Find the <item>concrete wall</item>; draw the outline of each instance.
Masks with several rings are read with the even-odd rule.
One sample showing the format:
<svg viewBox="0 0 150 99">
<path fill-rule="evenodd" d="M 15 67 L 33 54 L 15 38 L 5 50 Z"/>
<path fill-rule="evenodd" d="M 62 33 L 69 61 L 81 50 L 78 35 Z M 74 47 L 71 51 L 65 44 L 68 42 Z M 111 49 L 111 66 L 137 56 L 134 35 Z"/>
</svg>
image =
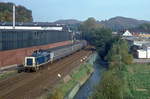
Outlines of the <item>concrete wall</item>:
<svg viewBox="0 0 150 99">
<path fill-rule="evenodd" d="M 31 47 L 27 48 L 23 48 L 12 50 L 4 51 L 0 51 L 0 67 L 8 66 L 11 65 L 18 64 L 18 65 L 23 63 L 24 57 L 27 56 L 31 55 L 33 51 L 40 49 L 44 49 L 53 48 L 55 47 L 67 45 L 71 43 L 71 41 L 63 41 L 65 42 L 60 42 L 46 45 L 38 46 Z"/>
</svg>

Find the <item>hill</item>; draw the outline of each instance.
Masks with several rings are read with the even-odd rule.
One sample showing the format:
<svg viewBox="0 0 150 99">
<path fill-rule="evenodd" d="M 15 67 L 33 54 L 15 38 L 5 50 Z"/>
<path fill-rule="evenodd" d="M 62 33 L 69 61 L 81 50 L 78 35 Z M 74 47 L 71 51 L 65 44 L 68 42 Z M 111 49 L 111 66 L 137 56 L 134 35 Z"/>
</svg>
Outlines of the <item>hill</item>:
<svg viewBox="0 0 150 99">
<path fill-rule="evenodd" d="M 97 21 L 98 24 L 100 24 L 105 27 L 112 29 L 114 31 L 120 31 L 128 29 L 135 29 L 133 30 L 140 28 L 138 27 L 142 28 L 140 26 L 144 24 L 149 24 L 150 22 L 150 21 L 139 20 L 131 18 L 122 17 L 118 16 L 119 17 L 115 17 L 108 20 L 102 21 Z M 78 25 L 82 23 L 82 21 L 80 21 L 73 19 L 69 19 L 65 20 L 60 20 L 53 22 L 57 24 L 61 24 L 74 25 L 72 26 L 76 25 L 74 26 Z"/>
<path fill-rule="evenodd" d="M 82 22 L 74 19 L 68 19 L 66 20 L 58 20 L 53 23 L 60 24 L 68 24 L 66 25 L 73 24 L 80 24 Z"/>
<path fill-rule="evenodd" d="M 14 4 L 12 3 L 6 3 L 0 2 L 0 22 L 5 22 L 3 21 L 8 22 L 12 22 L 12 18 L 13 10 L 12 8 Z M 32 11 L 28 9 L 23 6 L 19 5 L 20 6 L 16 6 L 16 22 L 32 22 L 33 20 L 32 15 Z"/>
<path fill-rule="evenodd" d="M 138 20 L 131 18 L 119 17 L 115 17 L 108 20 L 102 21 L 99 22 L 99 23 L 104 25 L 106 27 L 110 28 L 114 31 L 118 31 L 126 29 L 134 28 L 140 26 L 142 24 L 146 23 L 150 23 L 149 21 L 139 20 Z"/>
</svg>

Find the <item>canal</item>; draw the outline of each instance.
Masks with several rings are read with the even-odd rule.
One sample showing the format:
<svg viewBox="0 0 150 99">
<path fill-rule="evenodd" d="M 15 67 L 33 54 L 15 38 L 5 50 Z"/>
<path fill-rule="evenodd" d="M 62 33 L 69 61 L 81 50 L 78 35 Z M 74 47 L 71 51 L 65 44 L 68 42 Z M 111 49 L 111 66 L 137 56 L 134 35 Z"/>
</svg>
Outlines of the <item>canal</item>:
<svg viewBox="0 0 150 99">
<path fill-rule="evenodd" d="M 100 83 L 101 75 L 102 75 L 102 71 L 104 71 L 104 68 L 101 66 L 104 65 L 103 62 L 100 62 L 96 61 L 96 63 L 95 61 L 93 65 L 95 70 L 94 71 L 90 78 L 86 81 L 86 82 L 79 90 L 75 96 L 74 99 L 88 99 L 89 95 L 90 97 L 95 88 L 98 83 Z"/>
</svg>

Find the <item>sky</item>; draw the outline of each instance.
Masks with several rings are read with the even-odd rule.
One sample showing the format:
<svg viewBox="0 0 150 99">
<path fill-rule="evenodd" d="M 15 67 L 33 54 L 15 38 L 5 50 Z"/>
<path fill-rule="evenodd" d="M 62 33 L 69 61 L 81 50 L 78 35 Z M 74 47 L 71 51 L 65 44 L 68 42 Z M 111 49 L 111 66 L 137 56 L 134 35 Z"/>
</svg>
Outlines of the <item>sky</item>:
<svg viewBox="0 0 150 99">
<path fill-rule="evenodd" d="M 16 4 L 17 5 L 22 5 L 31 10 L 32 10 L 33 17 L 34 21 L 45 22 L 52 22 L 61 19 L 76 19 L 82 21 L 86 20 L 89 17 L 93 17 L 97 20 L 105 20 L 114 17 L 118 16 L 122 16 L 126 17 L 133 18 L 141 20 L 149 20 L 150 22 L 150 11 L 149 13 L 150 7 L 150 0 L 0 0 L 0 2 L 12 2 Z"/>
</svg>

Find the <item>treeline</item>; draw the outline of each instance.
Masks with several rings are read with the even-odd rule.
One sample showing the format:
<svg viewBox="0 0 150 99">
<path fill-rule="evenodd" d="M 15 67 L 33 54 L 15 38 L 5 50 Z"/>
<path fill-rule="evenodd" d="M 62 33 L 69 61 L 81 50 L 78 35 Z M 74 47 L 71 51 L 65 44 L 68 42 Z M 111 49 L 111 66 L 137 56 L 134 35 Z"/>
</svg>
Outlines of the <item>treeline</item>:
<svg viewBox="0 0 150 99">
<path fill-rule="evenodd" d="M 87 40 L 90 44 L 95 46 L 97 51 L 99 54 L 101 58 L 102 59 L 104 60 L 106 55 L 107 55 L 109 48 L 110 50 L 111 45 L 114 40 L 112 36 L 112 31 L 110 29 L 104 28 L 104 26 L 102 25 L 97 23 L 97 22 L 94 18 L 90 18 L 88 19 L 81 24 L 80 29 L 82 31 L 82 35 L 83 39 Z"/>
<path fill-rule="evenodd" d="M 94 93 L 91 97 L 91 99 L 132 99 L 132 95 L 130 89 L 128 85 L 126 73 L 127 69 L 126 66 L 130 64 L 132 64 L 132 59 L 133 61 L 132 55 L 129 54 L 128 45 L 126 41 L 119 39 L 113 43 L 112 46 L 107 55 L 107 59 L 109 64 L 109 70 L 104 73 L 100 83 L 97 87 Z"/>
<path fill-rule="evenodd" d="M 13 5 L 15 4 L 11 3 L 4 3 L 0 2 L 0 22 L 12 22 L 13 18 L 12 19 L 13 11 Z M 32 22 L 33 20 L 32 15 L 32 11 L 24 7 L 19 5 L 20 6 L 16 6 L 16 22 Z"/>
<path fill-rule="evenodd" d="M 81 29 L 83 32 L 83 38 L 87 40 L 90 44 L 94 45 L 102 60 L 104 60 L 108 62 L 108 70 L 104 73 L 100 83 L 96 88 L 94 93 L 93 94 L 90 98 L 93 99 L 127 99 L 132 98 L 132 95 L 128 86 L 128 84 L 126 76 L 126 66 L 130 64 L 132 64 L 132 59 L 133 61 L 132 55 L 129 54 L 129 52 L 128 43 L 124 40 L 120 39 L 120 37 L 114 37 L 112 36 L 112 32 L 110 29 L 106 28 L 99 24 L 97 24 L 97 21 L 93 18 L 89 18 L 89 19 L 82 23 L 81 25 Z"/>
<path fill-rule="evenodd" d="M 147 23 L 140 25 L 139 28 L 145 30 L 145 31 L 149 31 L 150 33 L 150 22 L 149 24 Z"/>
<path fill-rule="evenodd" d="M 142 24 L 139 26 L 135 28 L 132 28 L 131 31 L 143 32 L 150 33 L 150 23 L 145 23 L 143 24 Z"/>
</svg>

